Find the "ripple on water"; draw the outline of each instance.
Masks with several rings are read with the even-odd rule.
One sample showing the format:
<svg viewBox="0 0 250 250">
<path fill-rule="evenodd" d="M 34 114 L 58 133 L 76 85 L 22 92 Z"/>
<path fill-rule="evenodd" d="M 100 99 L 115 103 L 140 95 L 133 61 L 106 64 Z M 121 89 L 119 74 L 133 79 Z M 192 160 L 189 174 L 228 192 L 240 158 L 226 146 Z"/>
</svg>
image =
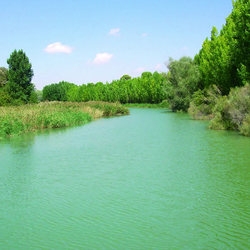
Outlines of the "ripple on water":
<svg viewBox="0 0 250 250">
<path fill-rule="evenodd" d="M 248 140 L 238 140 L 233 136 L 217 133 L 206 129 L 205 123 L 189 120 L 187 116 L 180 114 L 165 113 L 159 110 L 135 110 L 130 111 L 132 115 L 115 119 L 103 119 L 85 126 L 56 133 L 42 134 L 36 137 L 26 148 L 12 149 L 10 145 L 2 145 L 1 150 L 6 155 L 1 163 L 9 168 L 0 169 L 0 220 L 0 249 L 183 249 L 248 249 L 250 245 L 249 240 L 249 175 L 246 167 L 249 163 Z M 236 156 L 240 154 L 240 159 Z"/>
</svg>

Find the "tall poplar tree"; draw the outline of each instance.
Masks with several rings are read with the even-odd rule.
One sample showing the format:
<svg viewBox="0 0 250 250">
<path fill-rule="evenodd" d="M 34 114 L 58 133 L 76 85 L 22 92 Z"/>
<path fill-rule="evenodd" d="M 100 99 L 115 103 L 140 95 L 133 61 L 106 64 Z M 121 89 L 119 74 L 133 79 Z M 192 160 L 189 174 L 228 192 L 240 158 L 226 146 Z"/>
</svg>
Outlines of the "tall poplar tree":
<svg viewBox="0 0 250 250">
<path fill-rule="evenodd" d="M 211 38 L 205 40 L 199 53 L 195 58 L 195 62 L 199 65 L 199 69 L 201 73 L 202 80 L 204 87 L 208 87 L 211 85 L 216 84 L 224 96 L 227 95 L 232 87 L 241 86 L 250 81 L 250 0 L 233 0 L 233 10 L 226 20 L 226 24 L 224 25 L 219 33 L 214 26 L 211 33 Z"/>
<path fill-rule="evenodd" d="M 233 11 L 229 17 L 232 21 L 233 25 L 233 31 L 231 35 L 234 39 L 234 43 L 231 44 L 232 56 L 232 68 L 234 75 L 235 80 L 238 85 L 244 84 L 250 81 L 250 0 L 238 0 L 233 2 Z"/>
</svg>

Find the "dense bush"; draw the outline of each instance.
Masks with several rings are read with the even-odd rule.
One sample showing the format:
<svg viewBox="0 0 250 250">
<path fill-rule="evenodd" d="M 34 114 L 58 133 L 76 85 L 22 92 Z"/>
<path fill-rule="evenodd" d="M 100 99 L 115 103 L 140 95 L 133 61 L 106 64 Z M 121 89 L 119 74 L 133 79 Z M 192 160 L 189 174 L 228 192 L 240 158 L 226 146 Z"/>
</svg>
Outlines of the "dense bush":
<svg viewBox="0 0 250 250">
<path fill-rule="evenodd" d="M 241 134 L 246 136 L 250 136 L 250 114 L 246 115 L 246 116 L 240 128 L 240 132 Z"/>
<path fill-rule="evenodd" d="M 224 96 L 218 99 L 218 100 L 213 111 L 215 115 L 211 122 L 210 127 L 213 129 L 228 129 L 240 131 L 243 135 L 249 135 L 250 119 L 249 120 L 250 112 L 250 84 L 245 85 L 247 86 L 235 88 L 231 90 L 228 97 Z"/>
<path fill-rule="evenodd" d="M 221 96 L 221 92 L 220 91 L 216 85 L 213 85 L 209 87 L 202 90 L 199 90 L 194 93 L 192 97 L 192 100 L 189 107 L 188 112 L 194 119 L 204 119 L 202 120 L 211 119 L 213 116 L 213 110 L 218 100 Z"/>
<path fill-rule="evenodd" d="M 191 116 L 196 119 L 211 119 L 210 126 L 211 129 L 224 129 L 240 131 L 242 134 L 250 136 L 250 85 L 248 84 L 243 87 L 232 88 L 228 96 L 222 96 L 220 90 L 214 85 L 207 88 L 203 90 L 200 90 L 194 93 L 190 107 L 188 111 Z"/>
</svg>

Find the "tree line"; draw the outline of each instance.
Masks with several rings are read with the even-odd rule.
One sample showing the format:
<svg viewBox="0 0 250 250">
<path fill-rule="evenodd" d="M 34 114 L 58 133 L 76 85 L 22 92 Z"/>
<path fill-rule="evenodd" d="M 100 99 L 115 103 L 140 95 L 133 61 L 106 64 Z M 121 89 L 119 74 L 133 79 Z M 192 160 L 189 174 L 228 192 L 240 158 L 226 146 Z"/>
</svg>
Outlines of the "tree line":
<svg viewBox="0 0 250 250">
<path fill-rule="evenodd" d="M 143 72 L 140 77 L 132 78 L 128 75 L 123 75 L 119 80 L 115 80 L 109 83 L 105 83 L 99 82 L 94 84 L 94 83 L 83 84 L 79 86 L 75 85 L 75 84 L 63 81 L 58 83 L 54 83 L 46 86 L 43 89 L 43 100 L 52 101 L 77 101 L 75 102 L 98 101 L 116 102 L 125 103 L 158 103 L 162 102 L 165 98 L 165 94 L 163 90 L 166 80 L 165 75 L 157 72 L 152 73 L 150 72 Z"/>
</svg>

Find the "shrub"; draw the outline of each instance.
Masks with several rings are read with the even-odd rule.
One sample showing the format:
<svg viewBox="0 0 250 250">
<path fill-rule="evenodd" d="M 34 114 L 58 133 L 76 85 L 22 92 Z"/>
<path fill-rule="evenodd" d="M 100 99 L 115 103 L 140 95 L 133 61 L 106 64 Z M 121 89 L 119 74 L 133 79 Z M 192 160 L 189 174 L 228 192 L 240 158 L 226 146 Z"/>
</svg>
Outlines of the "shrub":
<svg viewBox="0 0 250 250">
<path fill-rule="evenodd" d="M 245 87 L 237 88 L 231 90 L 229 96 L 229 108 L 228 112 L 233 124 L 237 130 L 238 129 L 240 128 L 248 113 L 249 115 L 250 111 L 250 85 L 246 85 Z"/>
<path fill-rule="evenodd" d="M 221 92 L 220 91 L 216 85 L 213 85 L 208 88 L 201 90 L 196 91 L 193 95 L 192 98 L 189 109 L 188 110 L 189 114 L 195 119 L 210 119 L 214 116 L 213 111 L 214 108 L 217 102 L 221 96 Z"/>
<path fill-rule="evenodd" d="M 227 97 L 225 96 L 224 96 L 220 98 L 219 99 L 216 104 L 213 112 L 213 116 L 214 116 L 209 125 L 209 128 L 217 130 L 221 130 L 232 129 L 232 126 L 228 112 L 228 107 L 229 109 Z"/>
<path fill-rule="evenodd" d="M 250 114 L 250 85 L 248 84 L 243 87 L 238 87 L 231 90 L 228 97 L 224 96 L 218 99 L 213 111 L 215 115 L 214 119 L 211 121 L 210 126 L 213 129 L 228 129 L 240 131 L 248 131 L 249 122 L 248 118 Z M 242 134 L 247 134 L 247 132 L 242 132 Z"/>
<path fill-rule="evenodd" d="M 6 106 L 10 104 L 12 100 L 11 97 L 5 89 L 6 88 L 2 87 L 0 89 L 0 106 Z"/>
<path fill-rule="evenodd" d="M 246 136 L 250 136 L 250 114 L 248 114 L 244 120 L 240 128 L 240 132 L 241 134 Z"/>
</svg>

